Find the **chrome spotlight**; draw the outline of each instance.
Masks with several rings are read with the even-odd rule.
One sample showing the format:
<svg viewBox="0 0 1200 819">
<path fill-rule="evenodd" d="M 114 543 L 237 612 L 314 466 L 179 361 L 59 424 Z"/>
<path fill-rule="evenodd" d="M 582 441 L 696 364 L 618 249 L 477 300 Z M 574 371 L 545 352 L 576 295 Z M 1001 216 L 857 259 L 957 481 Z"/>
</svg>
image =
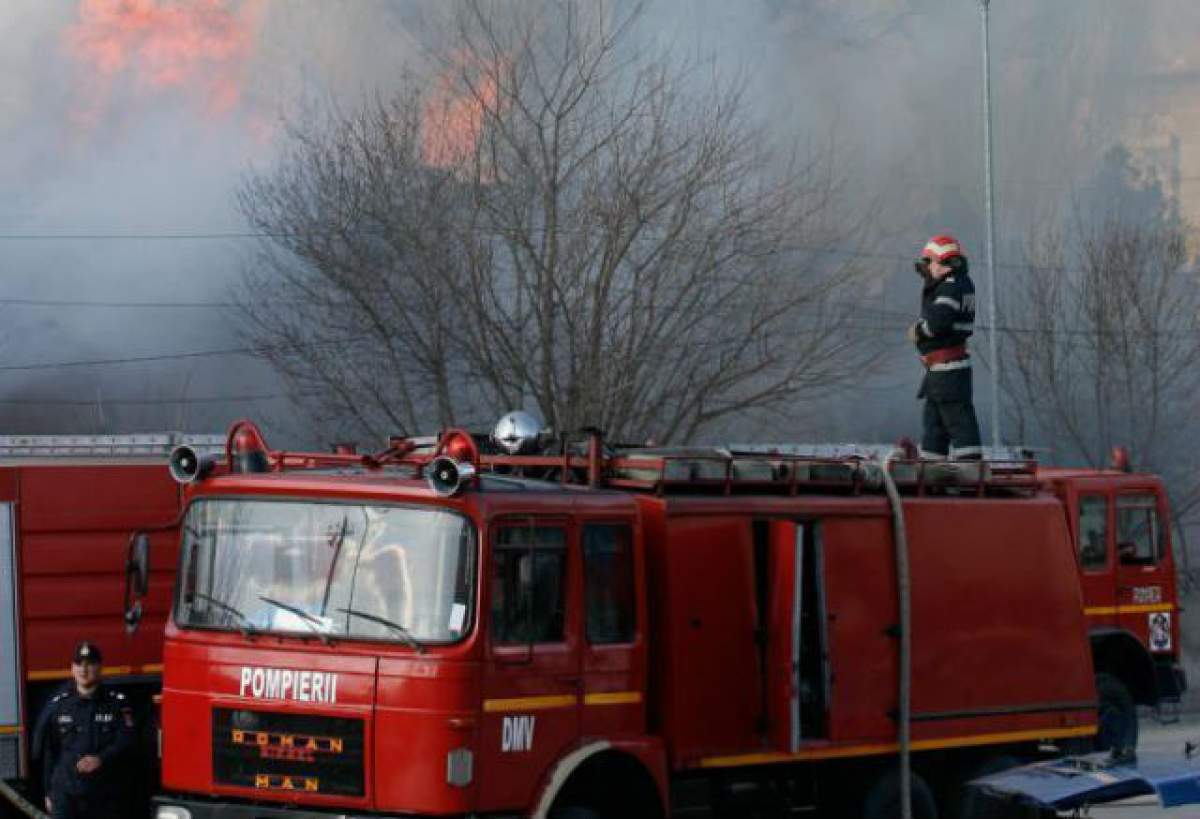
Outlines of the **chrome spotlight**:
<svg viewBox="0 0 1200 819">
<path fill-rule="evenodd" d="M 518 410 L 507 413 L 499 419 L 491 434 L 491 440 L 498 447 L 510 455 L 527 454 L 535 453 L 539 448 L 542 425 L 538 418 L 527 412 Z"/>
</svg>

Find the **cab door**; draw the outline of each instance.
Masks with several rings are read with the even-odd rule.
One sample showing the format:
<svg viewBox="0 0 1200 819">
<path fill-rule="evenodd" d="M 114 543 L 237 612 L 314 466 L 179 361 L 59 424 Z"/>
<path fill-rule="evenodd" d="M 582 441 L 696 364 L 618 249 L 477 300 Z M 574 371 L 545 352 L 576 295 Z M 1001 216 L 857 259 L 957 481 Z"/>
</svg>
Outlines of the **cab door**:
<svg viewBox="0 0 1200 819">
<path fill-rule="evenodd" d="M 1153 652 L 1170 653 L 1174 651 L 1177 632 L 1172 594 L 1168 533 L 1165 526 L 1165 501 L 1153 487 L 1118 489 L 1115 497 L 1116 589 L 1118 626 L 1132 633 Z"/>
<path fill-rule="evenodd" d="M 1117 625 L 1117 596 L 1113 539 L 1112 497 L 1110 491 L 1100 488 L 1081 488 L 1076 495 L 1075 543 L 1085 610 L 1089 628 Z"/>
<path fill-rule="evenodd" d="M 490 560 L 486 563 L 489 607 L 479 741 L 479 808 L 486 811 L 527 806 L 545 770 L 579 735 L 580 666 L 578 552 L 574 529 L 565 518 L 534 517 L 501 519 L 494 522 L 490 536 Z"/>
<path fill-rule="evenodd" d="M 583 601 L 583 666 L 582 733 L 589 736 L 607 736 L 643 733 L 645 724 L 646 651 L 646 615 L 642 609 L 644 596 L 637 591 L 643 587 L 644 567 L 639 559 L 643 549 L 634 540 L 637 529 L 630 519 L 583 520 L 580 525 Z"/>
</svg>

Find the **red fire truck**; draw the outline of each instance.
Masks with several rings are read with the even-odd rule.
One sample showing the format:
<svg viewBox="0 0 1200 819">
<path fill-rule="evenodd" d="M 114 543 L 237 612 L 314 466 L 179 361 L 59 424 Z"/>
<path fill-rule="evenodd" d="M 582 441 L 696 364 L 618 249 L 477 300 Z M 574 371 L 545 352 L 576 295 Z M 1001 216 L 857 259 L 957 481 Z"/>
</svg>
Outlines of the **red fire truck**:
<svg viewBox="0 0 1200 819">
<path fill-rule="evenodd" d="M 220 450 L 225 437 L 165 433 L 105 436 L 0 436 L 0 780 L 13 780 L 29 773 L 29 729 L 46 699 L 70 677 L 70 655 L 76 642 L 87 637 L 104 647 L 107 674 L 139 702 L 147 702 L 160 683 L 161 643 L 174 572 L 171 560 L 178 541 L 177 523 L 183 494 L 164 468 L 170 453 L 182 443 L 206 452 Z M 122 619 L 122 583 L 131 531 L 146 530 L 163 562 L 152 575 L 143 630 L 128 634 Z M 7 800 L 0 797 L 0 816 Z"/>
<path fill-rule="evenodd" d="M 835 816 L 894 817 L 908 761 L 915 816 L 973 815 L 966 779 L 1034 756 L 1054 743 L 1128 742 L 1133 701 L 1152 703 L 1178 689 L 1176 601 L 1162 487 L 1155 478 L 1117 472 L 1041 471 L 1031 462 L 992 462 L 971 466 L 722 450 L 607 449 L 597 433 L 547 455 L 531 437 L 496 436 L 497 452 L 464 431 L 444 432 L 435 443 L 401 439 L 377 456 L 269 451 L 254 425 L 241 421 L 230 430 L 224 470 L 184 448 L 173 461 L 174 474 L 189 482 L 173 610 L 165 632 L 159 818 L 500 815 L 567 818 L 670 815 L 701 804 L 719 815 L 769 815 L 807 806 Z M 144 543 L 134 563 L 147 572 Z"/>
</svg>

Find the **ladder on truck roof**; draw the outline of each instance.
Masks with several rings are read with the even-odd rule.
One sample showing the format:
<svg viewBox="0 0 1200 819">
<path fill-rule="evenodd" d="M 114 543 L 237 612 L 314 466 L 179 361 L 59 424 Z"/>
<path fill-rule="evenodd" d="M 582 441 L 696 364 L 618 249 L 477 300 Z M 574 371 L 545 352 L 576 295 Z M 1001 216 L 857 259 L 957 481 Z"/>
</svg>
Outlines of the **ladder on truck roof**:
<svg viewBox="0 0 1200 819">
<path fill-rule="evenodd" d="M 182 445 L 190 446 L 201 454 L 223 454 L 227 437 L 222 435 L 164 432 L 115 435 L 0 435 L 0 459 L 34 457 L 47 458 L 70 457 L 168 457 L 175 447 Z"/>
<path fill-rule="evenodd" d="M 942 461 L 894 458 L 895 446 L 832 444 L 812 445 L 790 444 L 757 444 L 707 448 L 646 448 L 619 450 L 607 460 L 606 483 L 610 486 L 659 492 L 704 491 L 728 494 L 827 492 L 858 494 L 883 492 L 882 471 L 885 463 L 899 491 L 906 494 L 950 494 L 974 496 L 1035 494 L 1039 486 L 1036 461 L 1025 451 L 1007 449 L 988 454 L 1005 456 L 978 461 Z"/>
<path fill-rule="evenodd" d="M 863 443 L 767 443 L 729 444 L 727 448 L 731 451 L 790 454 L 818 458 L 864 458 L 882 461 L 897 451 L 897 444 Z M 992 462 L 1019 462 L 1036 460 L 1036 449 L 1024 446 L 983 446 L 982 451 L 982 460 Z"/>
</svg>

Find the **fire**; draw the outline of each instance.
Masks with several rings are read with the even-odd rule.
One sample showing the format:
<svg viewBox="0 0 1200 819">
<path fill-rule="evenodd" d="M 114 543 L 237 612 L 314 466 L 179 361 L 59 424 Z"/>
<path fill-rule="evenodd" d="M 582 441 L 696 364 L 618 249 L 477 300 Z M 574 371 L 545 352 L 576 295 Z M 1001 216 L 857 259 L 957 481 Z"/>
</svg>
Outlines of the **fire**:
<svg viewBox="0 0 1200 819">
<path fill-rule="evenodd" d="M 422 118 L 422 159 L 432 167 L 449 168 L 468 160 L 474 153 L 483 130 L 486 113 L 495 110 L 499 96 L 499 79 L 504 66 L 473 66 L 469 57 L 458 53 L 436 79 L 433 89 L 425 101 Z"/>
<path fill-rule="evenodd" d="M 239 103 L 244 68 L 256 38 L 265 0 L 80 0 L 78 21 L 66 32 L 65 46 L 89 73 L 89 101 L 80 117 L 92 121 L 101 113 L 114 81 L 119 77 L 129 77 L 138 89 L 168 90 L 177 89 L 200 95 L 205 108 L 214 115 L 228 112 Z"/>
</svg>

